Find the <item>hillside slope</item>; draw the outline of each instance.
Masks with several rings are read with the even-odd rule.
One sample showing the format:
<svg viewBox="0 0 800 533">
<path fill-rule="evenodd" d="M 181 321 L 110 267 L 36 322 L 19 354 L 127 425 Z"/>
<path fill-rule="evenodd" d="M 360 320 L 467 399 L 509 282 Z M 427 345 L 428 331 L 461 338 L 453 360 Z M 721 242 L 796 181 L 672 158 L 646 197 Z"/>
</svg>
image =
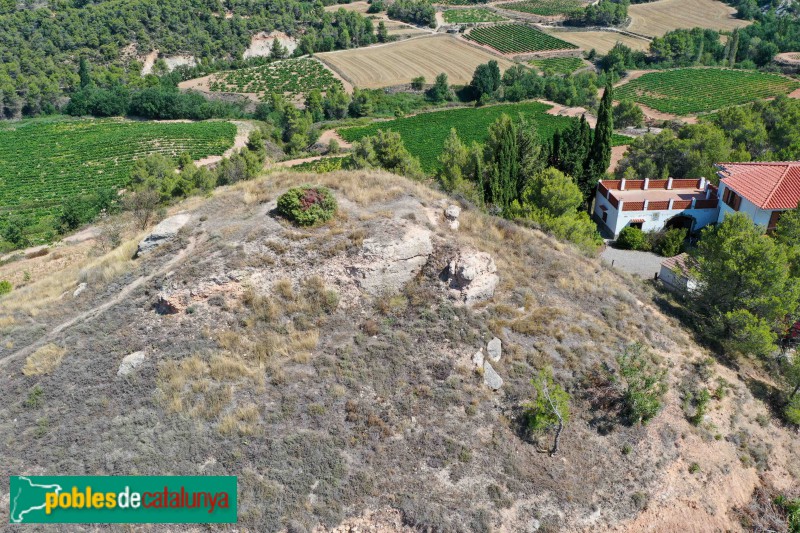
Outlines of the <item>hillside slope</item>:
<svg viewBox="0 0 800 533">
<path fill-rule="evenodd" d="M 696 531 L 740 530 L 733 508 L 747 503 L 761 482 L 784 490 L 800 480 L 800 443 L 787 430 L 770 421 L 764 404 L 753 397 L 754 378 L 715 363 L 674 320 L 659 312 L 656 293 L 538 232 L 470 210 L 461 212 L 459 229 L 452 231 L 442 215 L 450 200 L 420 184 L 379 171 L 317 175 L 281 173 L 221 190 L 209 199 L 192 199 L 177 207 L 191 216 L 175 240 L 138 259 L 130 259 L 141 236 L 127 225 L 128 240 L 115 249 L 56 250 L 45 256 L 0 266 L 0 278 L 10 268 L 36 271 L 33 282 L 0 300 L 0 460 L 10 474 L 230 474 L 239 476 L 239 526 L 245 531 L 349 531 L 351 526 L 373 531 L 674 531 L 691 524 Z M 616 408 L 603 405 L 591 380 L 631 341 L 646 344 L 669 369 L 670 388 L 664 411 L 647 426 L 621 424 Z M 522 426 L 522 405 L 533 397 L 532 376 L 548 364 L 572 397 L 572 415 L 555 458 L 541 452 L 551 435 L 529 437 Z M 307 182 L 330 185 L 339 199 L 340 213 L 330 223 L 313 229 L 296 229 L 272 214 L 276 198 L 290 186 Z M 467 307 L 446 282 L 450 260 L 487 251 L 496 265 L 499 282 L 492 298 Z M 701 383 L 713 386 L 721 377 L 730 385 L 699 426 L 690 425 L 682 409 L 681 392 Z M 491 364 L 504 382 L 497 392 L 486 386 L 471 358 L 495 336 L 502 340 L 502 356 Z M 128 375 L 118 376 L 123 357 L 142 350 L 145 360 Z M 0 522 L 8 511 L 8 477 L 0 478 Z"/>
</svg>

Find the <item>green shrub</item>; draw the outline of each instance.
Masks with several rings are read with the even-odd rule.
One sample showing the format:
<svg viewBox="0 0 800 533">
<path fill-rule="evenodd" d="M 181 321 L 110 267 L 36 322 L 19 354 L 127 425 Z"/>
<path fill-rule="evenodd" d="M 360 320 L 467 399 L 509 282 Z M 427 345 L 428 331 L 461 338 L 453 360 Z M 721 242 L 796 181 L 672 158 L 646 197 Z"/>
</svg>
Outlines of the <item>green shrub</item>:
<svg viewBox="0 0 800 533">
<path fill-rule="evenodd" d="M 616 242 L 617 246 L 623 249 L 636 250 L 650 250 L 649 241 L 647 235 L 640 229 L 628 226 L 621 230 Z"/>
<path fill-rule="evenodd" d="M 667 371 L 655 362 L 651 354 L 638 342 L 627 347 L 617 358 L 619 369 L 619 381 L 618 385 L 622 393 L 623 415 L 629 423 L 633 424 L 637 422 L 644 424 L 656 416 L 662 407 L 663 398 L 668 389 L 666 377 Z"/>
<path fill-rule="evenodd" d="M 6 280 L 0 280 L 0 296 L 8 293 L 12 291 L 12 286 L 10 282 Z"/>
<path fill-rule="evenodd" d="M 656 252 L 665 257 L 672 257 L 678 255 L 681 251 L 685 239 L 687 235 L 687 230 L 684 228 L 672 228 L 663 233 L 658 240 L 655 246 Z"/>
<path fill-rule="evenodd" d="M 301 226 L 311 226 L 325 222 L 331 219 L 337 211 L 337 202 L 328 188 L 304 185 L 300 187 L 292 188 L 279 197 L 277 204 L 277 212 L 294 223 Z"/>
<path fill-rule="evenodd" d="M 789 403 L 785 409 L 784 413 L 786 420 L 795 425 L 800 425 L 800 395 L 796 395 Z"/>
</svg>

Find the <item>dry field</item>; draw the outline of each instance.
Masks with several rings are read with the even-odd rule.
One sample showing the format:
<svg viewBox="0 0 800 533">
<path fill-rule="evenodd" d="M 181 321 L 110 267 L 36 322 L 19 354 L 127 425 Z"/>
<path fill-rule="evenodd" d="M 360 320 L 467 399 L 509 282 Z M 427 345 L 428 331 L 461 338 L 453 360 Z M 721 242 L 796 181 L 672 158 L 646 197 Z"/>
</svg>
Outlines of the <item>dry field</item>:
<svg viewBox="0 0 800 533">
<path fill-rule="evenodd" d="M 649 47 L 649 41 L 610 31 L 549 31 L 547 32 L 563 40 L 579 46 L 583 49 L 587 51 L 594 49 L 601 54 L 605 54 L 614 47 L 617 42 L 620 42 L 634 50 L 647 50 Z"/>
<path fill-rule="evenodd" d="M 440 73 L 446 73 L 451 84 L 465 84 L 470 81 L 476 67 L 493 59 L 498 61 L 501 71 L 513 66 L 513 62 L 491 54 L 456 38 L 445 35 L 437 35 L 366 48 L 322 53 L 315 56 L 354 85 L 363 88 L 380 88 L 409 83 L 415 76 L 423 76 L 428 80 L 432 80 Z"/>
<path fill-rule="evenodd" d="M 655 2 L 631 5 L 628 10 L 632 21 L 628 29 L 632 32 L 655 37 L 659 37 L 670 31 L 677 29 L 690 29 L 696 27 L 702 27 L 717 30 L 731 30 L 748 25 L 749 22 L 733 18 L 736 10 L 717 0 L 660 0 Z"/>
</svg>

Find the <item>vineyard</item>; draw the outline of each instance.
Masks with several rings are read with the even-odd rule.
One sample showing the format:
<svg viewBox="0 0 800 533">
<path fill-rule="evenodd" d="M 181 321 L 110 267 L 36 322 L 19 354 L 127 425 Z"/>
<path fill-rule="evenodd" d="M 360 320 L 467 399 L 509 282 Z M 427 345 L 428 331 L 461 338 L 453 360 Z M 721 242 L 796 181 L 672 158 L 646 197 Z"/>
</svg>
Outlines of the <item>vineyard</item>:
<svg viewBox="0 0 800 533">
<path fill-rule="evenodd" d="M 446 23 L 468 23 L 491 22 L 497 22 L 507 20 L 507 18 L 488 9 L 484 8 L 467 8 L 463 9 L 451 9 L 444 11 L 443 18 Z"/>
<path fill-rule="evenodd" d="M 531 27 L 517 24 L 506 24 L 472 29 L 465 37 L 475 42 L 489 46 L 502 53 L 515 54 L 531 52 L 573 49 L 579 48 L 565 41 L 539 31 Z"/>
<path fill-rule="evenodd" d="M 568 75 L 581 68 L 586 66 L 586 64 L 581 58 L 567 57 L 565 58 L 550 58 L 539 60 L 533 60 L 529 62 L 534 67 L 543 72 L 553 72 L 557 74 L 563 74 Z"/>
<path fill-rule="evenodd" d="M 550 115 L 545 112 L 552 106 L 536 102 L 498 105 L 479 108 L 467 108 L 418 114 L 414 116 L 385 122 L 378 122 L 361 127 L 348 128 L 339 130 L 340 135 L 349 142 L 356 141 L 364 137 L 375 135 L 378 129 L 395 131 L 400 134 L 408 150 L 419 159 L 425 172 L 433 173 L 439 165 L 437 159 L 451 128 L 455 128 L 463 142 L 469 146 L 473 141 L 485 142 L 488 127 L 504 113 L 516 120 L 522 115 L 535 124 L 540 137 L 544 140 L 550 139 L 555 132 L 568 126 L 575 119 Z"/>
<path fill-rule="evenodd" d="M 291 98 L 305 94 L 314 89 L 319 89 L 324 92 L 336 85 L 342 87 L 341 82 L 321 62 L 308 58 L 300 58 L 275 61 L 266 65 L 221 73 L 212 77 L 209 87 L 212 92 L 247 93 L 258 95 L 260 99 L 264 100 L 274 93 L 281 94 Z"/>
<path fill-rule="evenodd" d="M 64 204 L 71 199 L 102 190 L 123 188 L 132 166 L 137 158 L 157 152 L 172 158 L 186 151 L 195 159 L 213 155 L 220 155 L 233 144 L 237 126 L 227 122 L 169 123 L 120 121 L 116 120 L 76 120 L 72 121 L 35 121 L 19 123 L 15 129 L 5 128 L 0 136 L 0 220 L 11 214 L 19 215 L 33 226 L 29 237 L 40 238 L 52 227 Z"/>
<path fill-rule="evenodd" d="M 711 111 L 727 107 L 749 103 L 755 100 L 784 95 L 800 87 L 800 83 L 781 76 L 753 71 L 734 70 L 714 68 L 680 69 L 648 73 L 616 89 L 614 98 L 632 100 L 661 112 L 683 115 Z"/>
<path fill-rule="evenodd" d="M 500 4 L 498 7 L 507 10 L 533 14 L 543 16 L 555 16 L 567 14 L 582 7 L 583 3 L 578 0 L 528 0 L 524 1 Z"/>
</svg>

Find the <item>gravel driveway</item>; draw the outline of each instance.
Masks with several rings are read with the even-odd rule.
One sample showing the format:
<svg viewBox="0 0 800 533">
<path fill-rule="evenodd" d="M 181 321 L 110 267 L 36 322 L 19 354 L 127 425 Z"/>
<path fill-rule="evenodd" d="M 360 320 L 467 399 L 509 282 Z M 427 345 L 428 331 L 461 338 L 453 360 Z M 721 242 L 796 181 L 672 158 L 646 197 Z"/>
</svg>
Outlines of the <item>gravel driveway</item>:
<svg viewBox="0 0 800 533">
<path fill-rule="evenodd" d="M 605 249 L 601 254 L 601 259 L 609 265 L 618 268 L 623 271 L 640 277 L 644 279 L 652 279 L 660 270 L 661 263 L 665 258 L 651 252 L 647 252 L 617 249 L 607 245 Z"/>
</svg>

